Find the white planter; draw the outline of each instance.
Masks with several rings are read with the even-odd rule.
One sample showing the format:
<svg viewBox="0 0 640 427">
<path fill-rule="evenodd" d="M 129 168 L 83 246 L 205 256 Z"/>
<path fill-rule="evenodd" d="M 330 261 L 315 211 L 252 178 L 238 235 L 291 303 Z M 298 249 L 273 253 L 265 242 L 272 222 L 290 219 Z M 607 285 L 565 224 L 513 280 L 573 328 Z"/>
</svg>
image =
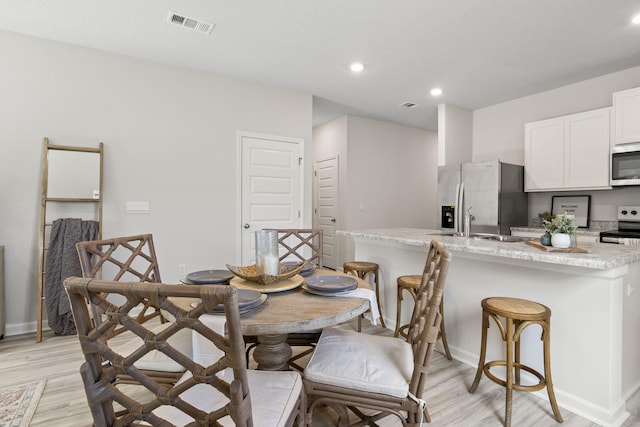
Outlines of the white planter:
<svg viewBox="0 0 640 427">
<path fill-rule="evenodd" d="M 571 243 L 571 239 L 569 234 L 561 233 L 556 233 L 552 235 L 551 239 L 551 243 L 553 247 L 560 248 L 569 248 Z"/>
</svg>

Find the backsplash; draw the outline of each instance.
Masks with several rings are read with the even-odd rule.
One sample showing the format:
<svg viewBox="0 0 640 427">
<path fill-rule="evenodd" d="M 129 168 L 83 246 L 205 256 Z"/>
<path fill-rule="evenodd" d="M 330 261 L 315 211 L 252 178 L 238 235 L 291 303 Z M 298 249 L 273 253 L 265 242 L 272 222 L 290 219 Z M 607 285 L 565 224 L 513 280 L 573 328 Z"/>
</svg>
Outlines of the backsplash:
<svg viewBox="0 0 640 427">
<path fill-rule="evenodd" d="M 612 230 L 618 228 L 618 221 L 601 221 L 593 220 L 589 222 L 589 230 Z M 532 227 L 542 227 L 542 220 L 536 217 L 532 219 L 531 224 Z"/>
<path fill-rule="evenodd" d="M 541 227 L 541 223 L 538 223 L 538 214 L 546 211 L 551 212 L 552 196 L 556 195 L 563 196 L 571 196 L 590 195 L 591 197 L 589 220 L 589 228 L 596 230 L 606 230 L 617 229 L 618 225 L 617 218 L 617 207 L 620 205 L 637 205 L 640 198 L 640 186 L 634 186 L 630 187 L 622 187 L 609 190 L 574 192 L 550 192 L 528 193 L 529 209 L 529 223 L 535 227 Z"/>
</svg>

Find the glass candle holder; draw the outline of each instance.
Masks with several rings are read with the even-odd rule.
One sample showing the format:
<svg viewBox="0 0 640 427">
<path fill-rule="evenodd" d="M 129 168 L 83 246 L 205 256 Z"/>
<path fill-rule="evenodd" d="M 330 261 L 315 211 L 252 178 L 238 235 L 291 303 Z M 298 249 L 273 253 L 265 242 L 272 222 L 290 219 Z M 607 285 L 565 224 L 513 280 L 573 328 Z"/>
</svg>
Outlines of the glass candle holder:
<svg viewBox="0 0 640 427">
<path fill-rule="evenodd" d="M 279 271 L 278 234 L 276 230 L 258 230 L 255 232 L 256 264 L 256 272 L 259 276 L 263 274 L 270 275 L 277 275 Z"/>
</svg>

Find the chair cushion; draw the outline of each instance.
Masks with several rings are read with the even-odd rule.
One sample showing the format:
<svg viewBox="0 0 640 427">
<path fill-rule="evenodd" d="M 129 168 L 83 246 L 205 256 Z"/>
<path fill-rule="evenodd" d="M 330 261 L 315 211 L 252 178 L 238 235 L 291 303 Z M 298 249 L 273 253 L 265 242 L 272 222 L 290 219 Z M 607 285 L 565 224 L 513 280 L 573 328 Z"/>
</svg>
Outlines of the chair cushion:
<svg viewBox="0 0 640 427">
<path fill-rule="evenodd" d="M 139 369 L 166 372 L 181 372 L 186 371 L 184 367 L 160 351 L 153 350 L 147 354 L 134 364 Z M 189 358 L 193 357 L 192 333 L 191 329 L 186 328 L 179 331 L 166 341 Z M 136 337 L 120 345 L 114 346 L 114 351 L 122 355 L 126 355 L 131 354 L 134 350 L 142 345 L 142 340 Z M 155 333 L 159 333 L 170 324 L 160 324 L 148 328 Z"/>
<path fill-rule="evenodd" d="M 401 398 L 407 397 L 414 364 L 411 346 L 403 340 L 397 338 L 365 334 L 333 327 L 324 330 L 312 356 L 304 372 L 305 379 L 324 384 L 332 385 L 369 392 L 379 393 Z"/>
<path fill-rule="evenodd" d="M 285 426 L 292 412 L 296 410 L 299 397 L 302 390 L 302 381 L 299 373 L 291 371 L 267 371 L 247 370 L 248 376 L 254 427 L 278 427 Z M 209 412 L 227 403 L 228 399 L 209 385 L 199 384 L 181 394 L 181 398 L 202 410 Z M 166 419 L 178 426 L 182 426 L 194 421 L 193 419 L 178 409 L 172 406 L 162 406 L 153 411 L 157 415 Z M 220 421 L 223 426 L 233 426 L 234 424 L 230 417 L 225 417 Z M 228 380 L 232 378 L 232 372 L 228 370 L 221 374 Z M 178 384 L 190 376 L 191 372 L 186 372 Z"/>
</svg>

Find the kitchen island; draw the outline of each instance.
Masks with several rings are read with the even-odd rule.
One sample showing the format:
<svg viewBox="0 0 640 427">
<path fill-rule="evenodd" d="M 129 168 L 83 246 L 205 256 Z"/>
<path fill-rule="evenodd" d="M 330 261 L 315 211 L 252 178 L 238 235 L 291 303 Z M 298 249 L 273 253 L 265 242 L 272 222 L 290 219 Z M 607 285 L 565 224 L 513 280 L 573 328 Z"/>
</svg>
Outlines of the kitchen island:
<svg viewBox="0 0 640 427">
<path fill-rule="evenodd" d="M 504 296 L 529 299 L 546 305 L 552 310 L 551 331 L 551 360 L 555 392 L 560 406 L 604 426 L 620 426 L 626 417 L 625 400 L 640 387 L 640 335 L 636 332 L 640 324 L 640 247 L 594 243 L 579 244 L 589 253 L 568 253 L 546 252 L 522 242 L 501 242 L 475 238 L 440 235 L 440 231 L 417 229 L 378 229 L 374 230 L 339 231 L 340 235 L 354 238 L 356 259 L 379 263 L 381 271 L 380 277 L 382 314 L 388 327 L 395 327 L 396 301 L 396 278 L 401 275 L 422 273 L 429 243 L 434 238 L 451 252 L 453 257 L 449 270 L 444 297 L 444 315 L 448 341 L 453 357 L 475 368 L 478 361 L 481 333 L 481 299 L 492 296 Z M 542 372 L 542 346 L 539 327 L 533 325 L 523 333 L 522 361 Z M 504 346 L 494 325 L 489 329 L 487 360 L 503 358 Z M 402 324 L 407 321 L 412 311 L 412 301 L 405 295 Z M 546 400 L 546 391 L 535 393 Z"/>
</svg>

